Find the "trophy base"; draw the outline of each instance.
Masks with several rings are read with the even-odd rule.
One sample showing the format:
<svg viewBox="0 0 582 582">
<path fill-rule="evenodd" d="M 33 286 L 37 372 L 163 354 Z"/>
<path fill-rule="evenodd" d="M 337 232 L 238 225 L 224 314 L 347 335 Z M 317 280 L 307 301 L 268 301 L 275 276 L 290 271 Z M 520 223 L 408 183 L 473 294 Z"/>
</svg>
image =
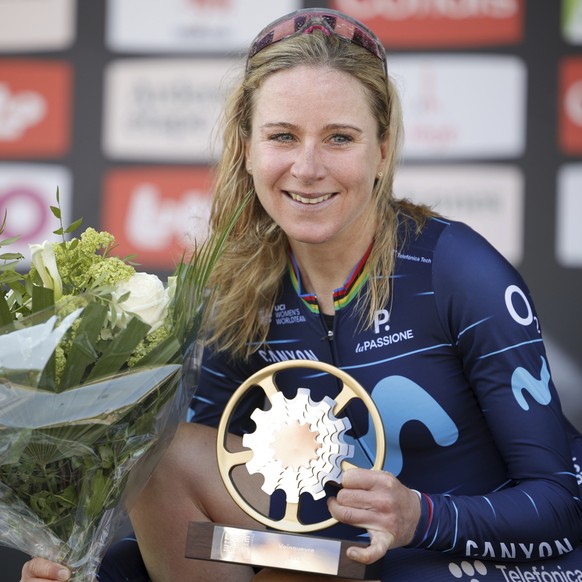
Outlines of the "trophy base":
<svg viewBox="0 0 582 582">
<path fill-rule="evenodd" d="M 260 567 L 267 567 L 362 580 L 379 580 L 381 561 L 371 565 L 365 565 L 348 559 L 345 554 L 348 547 L 356 545 L 367 545 L 356 542 L 281 532 L 272 530 L 258 530 L 239 528 L 206 522 L 190 522 L 187 538 L 185 558 L 244 564 Z"/>
</svg>

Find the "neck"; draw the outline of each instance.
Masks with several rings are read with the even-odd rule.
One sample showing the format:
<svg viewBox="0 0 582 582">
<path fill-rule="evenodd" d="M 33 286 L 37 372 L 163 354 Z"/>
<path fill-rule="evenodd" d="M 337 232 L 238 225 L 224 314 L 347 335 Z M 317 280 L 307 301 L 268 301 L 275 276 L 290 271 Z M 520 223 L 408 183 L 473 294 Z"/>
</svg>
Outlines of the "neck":
<svg viewBox="0 0 582 582">
<path fill-rule="evenodd" d="M 291 247 L 301 275 L 303 291 L 314 294 L 317 298 L 320 310 L 324 314 L 334 315 L 333 291 L 343 286 L 351 272 L 369 248 L 373 237 L 362 237 L 358 244 L 339 249 L 326 247 L 325 245 L 304 245 L 292 241 Z"/>
</svg>

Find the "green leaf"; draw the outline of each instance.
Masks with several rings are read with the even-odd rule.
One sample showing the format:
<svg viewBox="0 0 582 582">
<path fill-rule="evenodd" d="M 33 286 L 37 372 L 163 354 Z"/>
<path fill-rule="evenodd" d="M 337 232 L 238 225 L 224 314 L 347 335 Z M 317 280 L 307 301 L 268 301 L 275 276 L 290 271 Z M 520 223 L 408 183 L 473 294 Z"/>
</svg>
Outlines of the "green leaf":
<svg viewBox="0 0 582 582">
<path fill-rule="evenodd" d="M 76 230 L 82 224 L 83 220 L 81 217 L 80 219 L 79 219 L 75 221 L 67 228 L 65 230 L 66 233 L 70 233 Z"/>
<path fill-rule="evenodd" d="M 16 236 L 10 237 L 0 241 L 0 246 L 7 246 L 14 243 L 15 242 L 20 238 L 20 234 Z M 1 230 L 0 232 L 1 234 Z"/>
<path fill-rule="evenodd" d="M 135 367 L 137 367 L 161 365 L 173 362 L 180 353 L 181 349 L 181 345 L 175 337 L 168 337 L 137 362 Z"/>
<path fill-rule="evenodd" d="M 85 309 L 79 321 L 79 325 L 75 334 L 73 341 L 72 346 L 67 355 L 67 359 L 60 384 L 60 391 L 80 384 L 83 377 L 88 366 L 96 360 L 98 355 L 95 346 L 105 322 L 107 316 L 108 308 L 104 305 L 92 301 Z"/>
<path fill-rule="evenodd" d="M 22 279 L 21 275 L 12 270 L 9 272 L 3 273 L 3 282 L 7 283 L 11 288 L 14 293 L 18 298 L 18 302 L 22 304 L 23 296 L 27 293 L 25 285 L 22 283 Z"/>
<path fill-rule="evenodd" d="M 11 260 L 15 260 L 17 261 L 22 259 L 25 257 L 20 253 L 2 253 L 4 254 L 0 254 L 0 260 L 4 260 L 6 261 Z"/>
<path fill-rule="evenodd" d="M 10 311 L 8 304 L 3 294 L 0 294 L 0 327 L 11 325 L 13 320 Z"/>
<path fill-rule="evenodd" d="M 57 499 L 61 500 L 65 505 L 67 507 L 74 508 L 78 500 L 78 494 L 73 486 L 69 486 L 63 491 L 61 495 L 57 496 Z"/>
<path fill-rule="evenodd" d="M 108 344 L 107 348 L 100 357 L 88 376 L 87 381 L 91 381 L 104 376 L 117 373 L 127 361 L 137 346 L 146 335 L 151 327 L 147 324 L 134 316 L 130 321 L 125 330 L 121 332 L 112 340 Z"/>
<path fill-rule="evenodd" d="M 84 496 L 86 496 L 86 502 L 84 505 L 84 511 L 88 517 L 92 517 L 98 515 L 102 510 L 109 494 L 112 489 L 112 483 L 104 476 L 104 472 L 101 470 L 96 470 L 91 479 L 86 482 L 87 488 Z"/>
<path fill-rule="evenodd" d="M 33 285 L 32 290 L 32 311 L 37 312 L 54 306 L 54 291 L 45 287 Z"/>
<path fill-rule="evenodd" d="M 60 207 L 51 205 L 50 208 L 50 209 L 52 213 L 57 219 L 61 219 L 61 211 Z"/>
<path fill-rule="evenodd" d="M 0 265 L 0 272 L 3 272 L 2 281 L 4 283 L 9 283 L 8 278 L 13 276 L 12 274 L 14 273 L 17 279 L 21 279 L 23 277 L 19 274 L 15 274 L 15 270 L 18 265 L 18 261 L 14 261 Z"/>
<path fill-rule="evenodd" d="M 34 285 L 32 288 L 32 312 L 37 313 L 54 307 L 54 293 L 52 289 Z M 40 385 L 46 386 L 54 389 L 55 385 L 56 367 L 56 363 L 54 353 L 53 354 L 48 361 L 42 373 L 40 380 Z"/>
</svg>

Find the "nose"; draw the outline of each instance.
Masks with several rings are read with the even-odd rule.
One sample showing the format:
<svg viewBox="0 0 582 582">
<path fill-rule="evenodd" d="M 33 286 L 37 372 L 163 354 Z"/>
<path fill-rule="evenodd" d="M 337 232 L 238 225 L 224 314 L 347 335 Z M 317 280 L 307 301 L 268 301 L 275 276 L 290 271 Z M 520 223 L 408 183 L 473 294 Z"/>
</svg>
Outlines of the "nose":
<svg viewBox="0 0 582 582">
<path fill-rule="evenodd" d="M 304 143 L 296 149 L 296 154 L 291 169 L 291 175 L 295 178 L 303 182 L 308 183 L 319 180 L 325 176 L 325 166 L 316 144 L 310 143 Z"/>
</svg>

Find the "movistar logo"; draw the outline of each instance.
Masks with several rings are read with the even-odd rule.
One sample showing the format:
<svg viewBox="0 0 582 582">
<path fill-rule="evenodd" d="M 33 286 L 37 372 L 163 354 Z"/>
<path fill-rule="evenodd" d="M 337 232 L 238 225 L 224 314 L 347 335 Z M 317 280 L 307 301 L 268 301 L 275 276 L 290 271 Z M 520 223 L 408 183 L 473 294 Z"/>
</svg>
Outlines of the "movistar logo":
<svg viewBox="0 0 582 582">
<path fill-rule="evenodd" d="M 529 410 L 529 404 L 524 396 L 524 392 L 528 393 L 535 401 L 542 405 L 546 405 L 550 403 L 551 399 L 551 394 L 549 386 L 550 380 L 550 374 L 546 360 L 541 356 L 541 366 L 539 379 L 530 374 L 525 368 L 520 367 L 516 368 L 512 375 L 511 382 L 512 390 L 515 398 L 521 408 L 526 411 Z"/>
<path fill-rule="evenodd" d="M 387 447 L 385 469 L 398 476 L 402 470 L 404 462 L 403 454 L 400 445 L 400 433 L 405 424 L 411 421 L 418 421 L 425 425 L 437 444 L 444 447 L 452 445 L 457 441 L 459 434 L 457 426 L 437 401 L 423 388 L 408 378 L 401 376 L 390 376 L 378 382 L 372 391 L 372 396 L 383 420 L 386 433 L 386 441 Z M 375 458 L 375 434 L 370 421 L 370 432 L 356 441 L 349 440 L 350 444 L 356 444 L 356 455 L 353 462 L 358 464 L 357 456 L 364 450 L 369 458 Z M 360 460 L 363 467 L 366 461 Z"/>
</svg>

